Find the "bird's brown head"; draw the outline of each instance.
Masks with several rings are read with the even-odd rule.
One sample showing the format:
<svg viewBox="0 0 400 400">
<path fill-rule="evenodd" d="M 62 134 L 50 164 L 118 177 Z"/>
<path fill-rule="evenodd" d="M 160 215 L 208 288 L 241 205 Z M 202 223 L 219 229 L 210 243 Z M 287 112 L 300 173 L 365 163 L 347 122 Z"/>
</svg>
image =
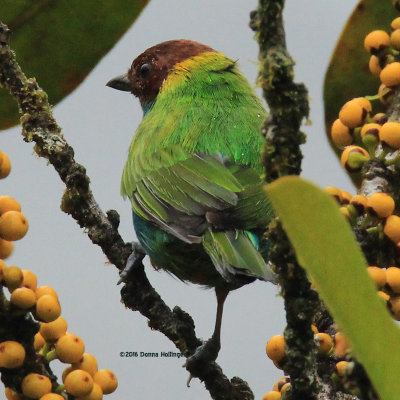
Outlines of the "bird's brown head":
<svg viewBox="0 0 400 400">
<path fill-rule="evenodd" d="M 149 48 L 137 57 L 133 62 L 127 74 L 116 77 L 107 83 L 107 86 L 120 90 L 132 92 L 141 101 L 142 108 L 154 101 L 161 87 L 163 82 L 174 65 L 189 58 L 205 52 L 215 51 L 210 47 L 194 41 L 180 39 L 182 40 L 173 40 L 164 42 Z"/>
</svg>

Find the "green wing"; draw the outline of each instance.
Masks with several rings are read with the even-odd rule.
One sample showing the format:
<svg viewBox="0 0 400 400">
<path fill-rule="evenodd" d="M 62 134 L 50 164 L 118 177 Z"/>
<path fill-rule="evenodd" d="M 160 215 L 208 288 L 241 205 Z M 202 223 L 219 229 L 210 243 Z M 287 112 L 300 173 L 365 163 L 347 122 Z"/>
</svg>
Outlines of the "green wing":
<svg viewBox="0 0 400 400">
<path fill-rule="evenodd" d="M 140 216 L 155 223 L 163 229 L 189 243 L 201 241 L 201 236 L 207 227 L 206 215 L 208 211 L 218 212 L 235 206 L 238 201 L 237 193 L 243 190 L 242 185 L 217 157 L 197 155 L 187 155 L 185 159 L 179 149 L 177 156 L 171 149 L 159 151 L 157 155 L 151 158 L 156 160 L 157 168 L 142 177 L 135 177 L 128 163 L 124 170 L 122 182 L 122 192 L 129 196 L 134 211 Z M 159 160 L 164 160 L 164 167 L 162 164 Z M 176 161 L 171 161 L 173 156 Z"/>
<path fill-rule="evenodd" d="M 153 170 L 144 176 L 135 175 L 131 164 L 127 163 L 124 169 L 121 192 L 130 198 L 134 211 L 140 216 L 162 226 L 169 225 L 181 233 L 186 231 L 188 236 L 201 236 L 205 229 L 206 225 L 213 226 L 219 229 L 250 229 L 265 226 L 273 215 L 272 207 L 263 193 L 261 180 L 252 168 L 245 166 L 239 166 L 232 164 L 218 155 L 213 156 L 198 154 L 183 156 L 183 151 L 179 149 L 178 156 L 174 156 L 174 151 L 169 149 L 159 151 L 151 160 L 158 160 L 152 164 Z M 192 243 L 192 239 L 179 237 Z M 160 160 L 164 160 L 163 167 Z"/>
<path fill-rule="evenodd" d="M 129 196 L 134 212 L 143 218 L 151 221 L 163 230 L 188 243 L 202 243 L 205 249 L 222 275 L 227 278 L 237 269 L 243 274 L 259 277 L 268 280 L 272 280 L 272 276 L 264 261 L 249 237 L 246 230 L 265 227 L 273 215 L 271 206 L 262 190 L 262 183 L 256 172 L 250 167 L 233 165 L 219 156 L 197 154 L 184 157 L 180 149 L 177 162 L 170 161 L 173 150 L 169 149 L 163 154 L 158 154 L 154 159 L 163 160 L 166 166 L 158 164 L 159 168 L 136 180 L 131 171 L 126 167 L 123 174 L 122 191 Z"/>
</svg>

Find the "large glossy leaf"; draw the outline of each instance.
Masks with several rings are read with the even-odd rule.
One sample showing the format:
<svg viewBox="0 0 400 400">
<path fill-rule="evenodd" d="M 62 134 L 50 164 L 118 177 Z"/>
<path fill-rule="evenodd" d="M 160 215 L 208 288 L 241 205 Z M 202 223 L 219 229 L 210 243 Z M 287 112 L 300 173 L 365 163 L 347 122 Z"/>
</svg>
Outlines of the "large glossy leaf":
<svg viewBox="0 0 400 400">
<path fill-rule="evenodd" d="M 324 87 L 324 100 L 326 131 L 330 142 L 336 153 L 340 152 L 332 143 L 330 137 L 330 128 L 332 123 L 337 117 L 340 109 L 345 102 L 355 97 L 376 94 L 380 83 L 378 78 L 369 72 L 368 64 L 370 55 L 366 51 L 363 44 L 364 38 L 369 32 L 379 29 L 389 32 L 391 21 L 399 15 L 396 11 L 391 0 L 362 0 L 358 4 L 346 24 L 333 53 L 325 78 Z M 373 107 L 380 107 L 379 102 L 375 102 Z"/>
<path fill-rule="evenodd" d="M 340 328 L 346 335 L 357 358 L 364 366 L 382 400 L 392 400 L 399 397 L 400 389 L 400 380 L 397 376 L 400 366 L 400 330 L 395 324 L 378 295 L 366 271 L 366 262 L 347 221 L 340 212 L 337 204 L 333 198 L 312 184 L 297 177 L 284 177 L 267 186 L 266 191 L 296 252 L 299 263 L 304 267 L 315 283 L 318 291 Z"/>
<path fill-rule="evenodd" d="M 49 95 L 51 104 L 56 104 L 77 87 L 103 56 L 108 52 L 134 21 L 145 6 L 150 0 L 1 0 L 0 13 L 0 20 L 8 25 L 12 31 L 11 44 L 17 55 L 18 61 L 26 74 L 30 77 L 34 76 Z M 4 129 L 13 125 L 18 122 L 18 111 L 15 102 L 5 90 L 0 89 L 0 129 Z"/>
</svg>

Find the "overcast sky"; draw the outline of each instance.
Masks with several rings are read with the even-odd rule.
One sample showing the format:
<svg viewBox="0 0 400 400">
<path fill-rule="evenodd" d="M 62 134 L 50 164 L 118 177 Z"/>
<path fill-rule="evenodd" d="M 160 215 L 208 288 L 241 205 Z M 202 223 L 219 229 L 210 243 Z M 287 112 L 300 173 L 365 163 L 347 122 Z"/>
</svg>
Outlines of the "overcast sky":
<svg viewBox="0 0 400 400">
<path fill-rule="evenodd" d="M 106 263 L 106 258 L 70 217 L 60 211 L 59 206 L 64 188 L 52 167 L 33 154 L 33 145 L 24 143 L 18 127 L 1 134 L 0 148 L 10 156 L 13 174 L 1 182 L 1 194 L 11 195 L 22 204 L 22 210 L 29 220 L 30 228 L 26 237 L 16 244 L 14 254 L 7 261 L 7 265 L 17 265 L 24 269 L 30 269 L 38 275 L 39 285 L 51 285 L 58 291 L 63 310 L 62 314 L 69 324 L 68 329 L 86 342 L 86 349 L 98 359 L 99 367 L 114 370 L 120 382 L 119 389 L 106 399 L 206 399 L 210 397 L 199 380 L 193 380 L 190 388 L 186 388 L 187 372 L 182 368 L 183 360 L 159 358 L 120 358 L 120 351 L 153 352 L 177 350 L 161 333 L 148 329 L 146 319 L 138 313 L 126 310 L 120 302 L 117 269 Z M 126 71 L 134 58 L 148 47 L 166 40 L 184 38 L 201 41 L 237 60 L 246 77 L 254 84 L 257 72 L 257 45 L 248 26 L 248 14 L 256 5 L 256 1 L 221 0 L 183 1 L 152 0 L 138 20 L 111 52 L 106 56 L 78 89 L 55 108 L 54 112 L 67 140 L 75 149 L 75 158 L 87 168 L 94 196 L 104 210 L 115 209 L 121 214 L 120 231 L 126 241 L 135 240 L 129 203 L 123 201 L 119 194 L 120 178 L 130 141 L 142 115 L 138 101 L 128 94 L 105 87 L 107 80 Z M 323 124 L 322 91 L 323 77 L 337 38 L 356 1 L 352 0 L 288 0 L 285 11 L 288 48 L 296 61 L 296 80 L 305 82 L 309 90 L 312 124 L 303 128 L 308 136 L 304 151 L 303 176 L 322 186 L 334 186 L 355 192 L 326 142 Z M 282 300 L 272 285 L 258 282 L 232 292 L 227 299 L 222 329 L 222 348 L 218 361 L 229 378 L 239 376 L 248 381 L 257 399 L 272 388 L 273 383 L 283 375 L 265 355 L 265 344 L 270 336 L 282 333 L 285 325 Z M 185 285 L 163 272 L 156 272 L 146 266 L 150 281 L 170 306 L 178 305 L 193 315 L 198 336 L 208 339 L 213 330 L 216 306 L 214 293 L 192 285 Z M 63 368 L 55 362 L 56 372 Z"/>
</svg>

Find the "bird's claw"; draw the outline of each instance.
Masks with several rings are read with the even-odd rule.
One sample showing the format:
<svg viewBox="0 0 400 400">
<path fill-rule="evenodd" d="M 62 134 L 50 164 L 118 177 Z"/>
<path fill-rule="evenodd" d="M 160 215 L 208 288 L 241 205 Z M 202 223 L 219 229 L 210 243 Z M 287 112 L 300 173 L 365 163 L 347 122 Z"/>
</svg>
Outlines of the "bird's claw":
<svg viewBox="0 0 400 400">
<path fill-rule="evenodd" d="M 132 252 L 128 258 L 126 264 L 124 268 L 120 273 L 120 278 L 117 284 L 117 285 L 121 283 L 126 282 L 129 276 L 135 269 L 141 265 L 142 261 L 146 254 L 142 247 L 139 243 L 133 241 L 132 246 Z"/>
<path fill-rule="evenodd" d="M 185 364 L 183 365 L 187 370 L 191 371 L 194 369 L 200 369 L 204 365 L 208 363 L 213 362 L 217 359 L 220 349 L 220 341 L 213 337 L 203 343 L 203 344 L 196 348 L 195 352 L 187 358 Z M 187 383 L 188 388 L 189 386 L 193 375 L 190 373 Z"/>
</svg>

